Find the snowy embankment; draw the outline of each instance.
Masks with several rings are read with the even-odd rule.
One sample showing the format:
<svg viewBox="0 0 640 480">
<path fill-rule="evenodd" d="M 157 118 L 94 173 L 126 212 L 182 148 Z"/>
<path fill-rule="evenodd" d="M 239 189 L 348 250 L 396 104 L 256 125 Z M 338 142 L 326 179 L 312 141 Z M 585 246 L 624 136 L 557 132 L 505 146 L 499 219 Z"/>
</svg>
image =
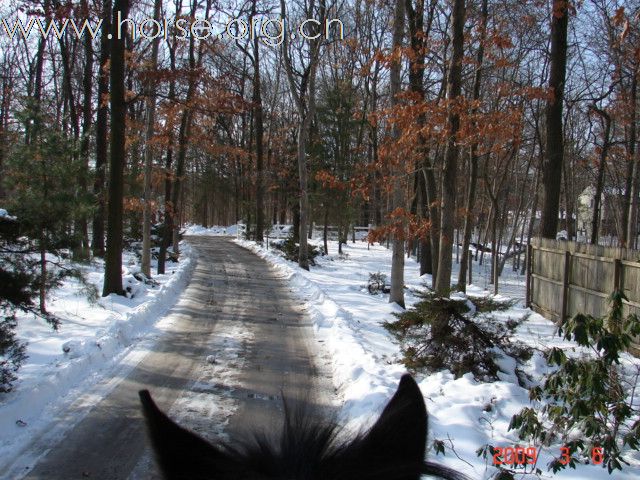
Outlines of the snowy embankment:
<svg viewBox="0 0 640 480">
<path fill-rule="evenodd" d="M 267 250 L 252 242 L 237 240 L 239 244 L 253 251 L 267 260 L 286 277 L 301 299 L 313 323 L 321 357 L 332 371 L 334 382 L 343 402 L 342 415 L 350 428 L 362 428 L 375 419 L 396 388 L 404 369 L 397 361 L 400 351 L 396 342 L 380 324 L 385 321 L 393 321 L 393 314 L 402 311 L 397 305 L 388 303 L 388 295 L 369 295 L 366 288 L 369 273 L 381 272 L 390 275 L 391 252 L 385 248 L 360 242 L 344 245 L 344 256 L 332 255 L 316 258 L 318 265 L 307 272 L 286 260 L 274 249 Z M 432 449 L 429 453 L 430 458 L 463 472 L 473 478 L 489 479 L 497 473 L 491 454 L 485 459 L 476 455 L 476 451 L 488 444 L 498 447 L 530 446 L 518 440 L 516 433 L 507 431 L 511 416 L 529 405 L 528 390 L 518 385 L 515 373 L 515 361 L 505 357 L 501 362 L 500 380 L 492 383 L 477 382 L 470 373 L 457 379 L 447 370 L 417 378 L 425 399 L 430 417 L 429 446 L 434 439 L 444 442 L 445 454 L 436 456 Z M 554 345 L 573 352 L 575 345 L 556 336 L 554 323 L 518 304 L 506 311 L 493 313 L 497 319 L 527 319 L 517 330 L 516 339 L 536 350 L 522 370 L 539 382 L 549 370 L 541 351 Z M 609 476 L 604 468 L 591 465 L 579 465 L 576 470 L 567 469 L 554 476 L 563 479 L 640 478 L 640 456 L 635 452 L 626 456 L 633 465 Z M 419 277 L 419 266 L 409 258 L 405 266 L 406 299 L 408 307 L 419 299 L 411 291 L 431 282 L 430 276 Z M 552 478 L 546 467 L 553 458 L 561 455 L 558 447 L 538 449 L 538 467 L 543 471 L 542 478 Z M 468 289 L 469 295 L 489 295 L 485 290 L 471 285 Z M 337 252 L 337 242 L 329 242 L 329 252 Z M 539 478 L 532 475 L 524 475 L 517 478 Z M 630 356 L 622 360 L 630 363 Z"/>
<path fill-rule="evenodd" d="M 26 352 L 28 357 L 18 373 L 19 378 L 11 392 L 0 396 L 0 466 L 11 460 L 22 448 L 40 435 L 50 422 L 65 416 L 68 406 L 92 385 L 109 376 L 122 359 L 144 338 L 152 335 L 158 321 L 174 303 L 186 285 L 195 263 L 189 245 L 184 245 L 180 263 L 167 263 L 166 274 L 153 276 L 154 284 L 146 284 L 134 278 L 134 273 L 139 272 L 139 266 L 133 255 L 125 254 L 123 260 L 123 286 L 128 292 L 127 298 L 113 294 L 107 297 L 90 300 L 85 292 L 86 287 L 74 279 L 67 279 L 62 286 L 50 293 L 47 308 L 61 320 L 59 329 L 55 332 L 43 321 L 23 314 L 18 316 L 17 336 L 28 343 Z M 101 291 L 104 267 L 100 260 L 88 266 L 80 266 L 89 285 Z"/>
</svg>

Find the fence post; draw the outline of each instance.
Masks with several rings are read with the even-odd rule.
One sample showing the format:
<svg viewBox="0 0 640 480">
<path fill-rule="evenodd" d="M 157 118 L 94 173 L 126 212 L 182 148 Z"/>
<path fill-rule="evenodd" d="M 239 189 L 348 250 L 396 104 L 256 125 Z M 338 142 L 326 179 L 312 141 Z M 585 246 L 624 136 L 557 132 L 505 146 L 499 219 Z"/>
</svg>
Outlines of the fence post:
<svg viewBox="0 0 640 480">
<path fill-rule="evenodd" d="M 472 284 L 472 277 L 473 253 L 471 249 L 469 249 L 468 260 L 468 284 Z"/>
<path fill-rule="evenodd" d="M 533 246 L 530 242 L 527 244 L 526 263 L 526 288 L 525 305 L 527 308 L 531 307 L 532 299 L 532 279 L 533 267 L 532 263 L 533 257 Z"/>
<path fill-rule="evenodd" d="M 562 304 L 560 323 L 562 323 L 567 316 L 568 300 L 569 289 L 570 279 L 570 273 L 571 253 L 567 250 L 565 253 L 565 258 L 563 278 Z"/>
</svg>

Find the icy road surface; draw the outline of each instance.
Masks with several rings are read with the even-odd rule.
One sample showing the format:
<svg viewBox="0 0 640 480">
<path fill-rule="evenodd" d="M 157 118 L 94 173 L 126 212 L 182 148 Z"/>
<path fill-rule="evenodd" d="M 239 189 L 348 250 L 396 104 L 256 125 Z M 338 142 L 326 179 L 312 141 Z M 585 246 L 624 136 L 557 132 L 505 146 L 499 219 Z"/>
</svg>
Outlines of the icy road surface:
<svg viewBox="0 0 640 480">
<path fill-rule="evenodd" d="M 190 237 L 189 241 L 198 254 L 194 274 L 179 302 L 170 311 L 167 332 L 145 351 L 130 354 L 123 362 L 136 363 L 134 367 L 124 365 L 95 389 L 110 390 L 106 397 L 89 391 L 60 417 L 52 419 L 51 433 L 43 436 L 17 457 L 6 478 L 68 480 L 92 478 L 105 480 L 159 478 L 149 454 L 137 393 L 141 389 L 149 389 L 158 405 L 181 423 L 209 438 L 226 437 L 233 439 L 239 432 L 261 429 L 269 431 L 279 424 L 282 407 L 281 394 L 329 406 L 330 379 L 319 373 L 310 354 L 312 327 L 280 275 L 265 261 L 224 237 Z M 80 416 L 73 409 L 86 410 L 84 417 L 61 434 L 60 426 Z M 21 459 L 40 457 L 33 467 Z"/>
</svg>

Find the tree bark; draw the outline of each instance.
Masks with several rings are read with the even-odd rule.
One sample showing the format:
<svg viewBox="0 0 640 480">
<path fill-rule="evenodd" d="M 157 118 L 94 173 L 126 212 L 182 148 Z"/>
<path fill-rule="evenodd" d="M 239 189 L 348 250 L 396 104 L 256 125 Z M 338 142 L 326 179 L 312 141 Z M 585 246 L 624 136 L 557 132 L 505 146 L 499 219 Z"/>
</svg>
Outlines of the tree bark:
<svg viewBox="0 0 640 480">
<path fill-rule="evenodd" d="M 425 100 L 424 77 L 426 48 L 437 5 L 436 1 L 432 0 L 429 8 L 426 25 L 424 21 L 424 0 L 417 0 L 414 8 L 411 0 L 406 0 L 406 8 L 412 53 L 410 61 L 409 80 L 411 90 L 416 93 L 420 102 Z M 422 245 L 421 250 L 425 255 L 430 255 L 429 259 L 421 257 L 421 275 L 427 273 L 432 275 L 433 282 L 437 274 L 439 231 L 439 216 L 437 206 L 437 186 L 432 164 L 429 157 L 430 153 L 424 138 L 420 135 L 419 142 L 419 148 L 421 152 L 422 161 L 421 170 L 424 178 L 420 185 L 425 187 L 422 198 L 425 208 L 421 209 L 424 218 L 428 217 L 431 224 L 429 231 L 429 240 L 421 240 Z M 420 125 L 424 125 L 426 121 L 425 115 L 419 115 L 417 121 Z"/>
<path fill-rule="evenodd" d="M 309 129 L 311 121 L 311 116 L 307 113 L 303 121 L 299 124 L 297 139 L 297 155 L 299 175 L 300 191 L 299 238 L 299 256 L 298 263 L 301 268 L 309 271 L 308 254 L 308 240 L 307 236 L 309 203 L 308 198 L 308 177 L 306 155 L 308 139 Z"/>
<path fill-rule="evenodd" d="M 452 254 L 453 239 L 456 205 L 456 190 L 458 149 L 456 138 L 460 125 L 460 120 L 456 105 L 461 95 L 462 77 L 461 79 L 464 47 L 465 0 L 454 0 L 453 6 L 451 30 L 452 42 L 452 54 L 447 82 L 447 98 L 448 102 L 447 129 L 448 136 L 446 145 L 442 179 L 441 199 L 439 253 L 438 268 L 435 286 L 436 294 L 449 297 L 451 288 Z"/>
<path fill-rule="evenodd" d="M 391 220 L 401 222 L 400 228 L 402 231 L 394 233 L 392 244 L 392 256 L 389 303 L 395 303 L 404 308 L 405 307 L 404 292 L 404 251 L 405 245 L 404 236 L 405 222 L 399 219 L 395 220 Z M 397 1 L 395 5 L 393 27 L 392 47 L 394 52 L 402 48 L 404 33 L 404 1 Z M 403 171 L 403 163 L 398 160 L 393 184 L 391 212 L 404 208 Z M 392 62 L 390 73 L 390 95 L 392 107 L 399 105 L 398 96 L 401 90 L 401 60 L 397 59 Z M 399 126 L 393 125 L 392 137 L 397 141 L 400 136 Z"/>
<path fill-rule="evenodd" d="M 433 262 L 432 249 L 431 232 L 432 228 L 430 228 L 429 237 L 420 239 L 420 275 L 428 274 L 432 274 L 433 270 Z M 418 183 L 421 211 L 423 218 L 427 219 L 431 222 L 432 221 L 429 214 L 427 190 L 426 189 L 426 178 L 422 171 L 420 171 L 416 174 L 420 177 Z"/>
<path fill-rule="evenodd" d="M 563 105 L 566 70 L 567 55 L 568 7 L 568 2 L 564 0 L 554 0 L 552 9 L 551 32 L 551 58 L 549 83 L 550 97 L 547 102 L 546 113 L 546 152 L 543 170 L 543 203 L 541 223 L 541 237 L 555 239 L 557 231 L 562 173 L 564 140 L 563 135 Z"/>
<path fill-rule="evenodd" d="M 461 257 L 457 288 L 462 292 L 466 292 L 467 273 L 469 257 L 469 251 L 473 221 L 473 212 L 475 201 L 477 180 L 478 176 L 478 159 L 477 150 L 478 146 L 475 141 L 471 146 L 469 158 L 470 170 L 470 176 L 467 194 L 464 217 L 463 238 L 462 253 Z M 482 70 L 484 55 L 484 42 L 486 38 L 486 31 L 488 19 L 488 0 L 482 0 L 481 11 L 480 36 L 478 49 L 476 57 L 476 68 L 473 87 L 473 101 L 480 99 L 480 93 L 482 77 Z M 478 109 L 474 108 L 472 114 L 476 113 Z"/>
<path fill-rule="evenodd" d="M 123 218 L 124 177 L 126 130 L 125 67 L 125 41 L 127 25 L 125 21 L 122 25 L 122 38 L 118 38 L 117 34 L 112 35 L 111 44 L 111 74 L 110 81 L 111 93 L 110 97 L 111 111 L 111 143 L 108 206 L 107 225 L 107 237 L 103 297 L 113 293 L 123 296 L 122 276 Z M 118 11 L 123 19 L 127 17 L 129 8 L 129 0 L 114 0 L 112 22 L 114 26 L 118 20 Z"/>
<path fill-rule="evenodd" d="M 293 62 L 289 48 L 288 36 L 284 34 L 284 40 L 282 44 L 282 56 L 291 92 L 295 100 L 299 116 L 297 136 L 297 158 L 300 190 L 299 205 L 299 251 L 298 264 L 301 268 L 309 270 L 308 253 L 308 229 L 309 209 L 307 161 L 306 157 L 311 124 L 315 111 L 315 85 L 317 68 L 320 54 L 320 42 L 319 37 L 309 41 L 309 60 L 302 73 L 298 75 L 300 79 L 300 84 L 296 80 Z M 324 0 L 320 0 L 319 5 L 318 17 L 324 20 L 326 12 Z M 286 12 L 285 1 L 280 0 L 281 17 L 284 21 Z"/>
<path fill-rule="evenodd" d="M 82 119 L 82 134 L 80 144 L 81 172 L 78 180 L 80 189 L 80 194 L 83 198 L 87 196 L 88 190 L 88 179 L 90 156 L 90 132 L 92 124 L 92 106 L 94 53 L 92 39 L 90 35 L 86 35 L 84 39 L 84 46 L 85 62 L 83 76 L 83 96 Z M 86 214 L 82 214 L 78 220 L 78 225 L 80 232 L 80 240 L 78 252 L 80 259 L 85 260 L 89 258 L 90 254 L 90 250 L 88 234 L 88 219 Z M 87 0 L 81 0 L 82 15 L 85 19 L 89 19 L 89 13 Z"/>
<path fill-rule="evenodd" d="M 164 174 L 165 179 L 164 184 L 164 215 L 162 233 L 162 237 L 159 250 L 157 272 L 159 275 L 165 273 L 166 259 L 167 250 L 170 245 L 171 233 L 173 226 L 173 206 L 171 202 L 172 196 L 172 188 L 173 184 L 171 172 L 173 162 L 174 144 L 173 128 L 168 128 L 168 145 L 165 159 Z M 167 44 L 170 58 L 170 67 L 172 72 L 176 71 L 175 44 L 175 37 L 174 40 L 174 45 Z M 169 101 L 175 102 L 176 98 L 176 87 L 175 76 L 170 81 L 168 95 Z"/>
<path fill-rule="evenodd" d="M 256 241 L 262 242 L 264 234 L 264 190 L 263 167 L 264 160 L 263 145 L 264 130 L 263 119 L 263 112 L 261 88 L 260 63 L 259 36 L 255 35 L 253 42 L 253 65 L 254 69 L 253 76 L 253 108 L 255 135 L 256 163 Z M 250 17 L 250 25 L 256 13 L 257 0 L 253 0 L 252 7 L 252 13 Z"/>
<path fill-rule="evenodd" d="M 604 187 L 604 177 L 606 166 L 606 161 L 610 145 L 611 119 L 610 115 L 605 111 L 593 105 L 591 108 L 603 119 L 604 126 L 603 139 L 603 143 L 600 154 L 594 197 L 592 217 L 592 227 L 590 243 L 594 245 L 598 244 L 600 218 L 600 214 L 602 195 Z"/>
<path fill-rule="evenodd" d="M 103 0 L 103 7 L 102 14 L 103 22 L 101 34 L 98 80 L 96 126 L 95 130 L 96 142 L 95 150 L 96 154 L 95 175 L 93 189 L 96 205 L 92 226 L 92 252 L 95 257 L 104 257 L 105 251 L 104 226 L 106 210 L 106 204 L 104 190 L 108 149 L 108 106 L 105 101 L 109 91 L 109 80 L 108 65 L 110 58 L 110 42 L 108 38 L 110 34 L 111 0 Z"/>
<path fill-rule="evenodd" d="M 631 177 L 629 197 L 629 212 L 627 216 L 626 234 L 627 248 L 637 248 L 637 239 L 638 207 L 640 188 L 640 155 L 638 155 L 636 143 L 637 131 L 636 119 L 637 91 L 638 74 L 637 71 L 633 73 L 630 100 L 632 108 L 629 129 L 629 137 L 627 145 L 627 153 L 630 161 L 633 165 L 633 173 Z"/>
<path fill-rule="evenodd" d="M 7 129 L 7 122 L 9 115 L 10 99 L 12 88 L 11 81 L 8 74 L 8 64 L 6 56 L 2 68 L 2 72 L 0 72 L 1 83 L 0 84 L 0 178 L 4 178 L 4 168 L 3 168 L 5 156 L 5 133 Z M 0 201 L 4 200 L 6 196 L 3 184 L 3 182 L 0 182 Z"/>
<path fill-rule="evenodd" d="M 154 134 L 155 124 L 156 97 L 155 92 L 157 83 L 154 76 L 157 69 L 160 37 L 158 36 L 152 40 L 152 46 L 150 62 L 148 73 L 146 89 L 146 116 L 145 149 L 144 168 L 143 219 L 142 231 L 143 237 L 141 271 L 146 277 L 151 278 L 151 214 L 152 192 L 152 170 L 154 149 L 152 145 L 152 141 Z M 155 0 L 154 7 L 154 19 L 160 23 L 162 0 Z"/>
<path fill-rule="evenodd" d="M 40 122 L 40 113 L 42 89 L 42 78 L 44 63 L 44 57 L 46 42 L 46 38 L 39 38 L 38 48 L 36 53 L 35 66 L 35 72 L 32 73 L 33 78 L 30 78 L 30 85 L 33 81 L 33 86 L 30 97 L 32 98 L 33 102 L 31 116 L 27 121 L 25 127 L 25 144 L 30 145 L 36 132 L 38 131 Z"/>
</svg>

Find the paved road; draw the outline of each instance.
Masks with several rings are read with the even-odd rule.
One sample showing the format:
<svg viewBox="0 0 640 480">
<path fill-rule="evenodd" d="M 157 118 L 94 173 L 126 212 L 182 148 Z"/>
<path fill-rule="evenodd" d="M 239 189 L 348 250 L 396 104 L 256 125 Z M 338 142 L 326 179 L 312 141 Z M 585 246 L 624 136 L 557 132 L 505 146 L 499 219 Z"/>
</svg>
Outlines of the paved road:
<svg viewBox="0 0 640 480">
<path fill-rule="evenodd" d="M 238 407 L 225 430 L 232 439 L 240 431 L 254 430 L 256 426 L 268 429 L 276 423 L 281 410 L 280 394 L 302 398 L 310 392 L 310 401 L 325 403 L 318 399 L 327 397 L 329 381 L 319 375 L 310 356 L 308 345 L 312 336 L 311 327 L 289 289 L 264 260 L 222 237 L 189 237 L 189 241 L 198 253 L 197 265 L 188 287 L 170 313 L 175 319 L 169 331 L 159 339 L 152 350 L 79 422 L 74 426 L 55 444 L 45 437 L 31 446 L 30 453 L 49 450 L 24 478 L 31 480 L 118 479 L 150 479 L 158 477 L 149 455 L 137 394 L 141 388 L 148 388 L 159 405 L 166 410 L 193 386 L 193 378 L 201 372 L 216 332 L 225 326 L 245 329 L 249 334 L 241 346 L 241 368 L 232 385 L 225 386 L 214 378 L 215 386 L 203 389 L 215 403 L 217 390 L 224 389 Z M 9 478 L 18 478 L 18 472 L 12 471 Z M 203 392 L 201 378 L 197 386 Z"/>
</svg>

